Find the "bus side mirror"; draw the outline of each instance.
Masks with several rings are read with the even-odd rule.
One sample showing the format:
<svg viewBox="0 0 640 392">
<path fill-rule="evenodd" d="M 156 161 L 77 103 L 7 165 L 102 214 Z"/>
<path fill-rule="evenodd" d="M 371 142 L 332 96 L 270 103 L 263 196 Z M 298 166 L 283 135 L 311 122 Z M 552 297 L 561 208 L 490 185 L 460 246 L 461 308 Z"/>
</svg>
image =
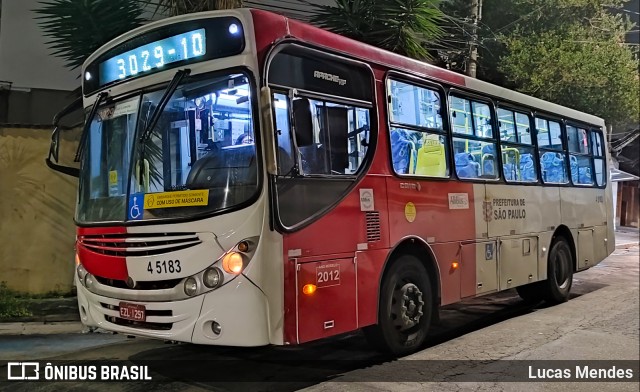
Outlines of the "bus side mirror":
<svg viewBox="0 0 640 392">
<path fill-rule="evenodd" d="M 269 175 L 277 175 L 277 170 L 275 133 L 273 115 L 272 95 L 269 87 L 266 86 L 261 88 L 260 95 L 260 106 L 264 139 L 266 168 Z"/>
<path fill-rule="evenodd" d="M 82 109 L 82 97 L 79 97 L 74 101 L 54 116 L 53 123 L 54 128 L 51 135 L 51 140 L 48 157 L 45 160 L 46 165 L 51 169 L 73 177 L 79 177 L 79 168 L 63 165 L 59 163 L 60 141 L 60 134 L 62 130 L 60 122 L 63 118 L 77 111 Z"/>
</svg>

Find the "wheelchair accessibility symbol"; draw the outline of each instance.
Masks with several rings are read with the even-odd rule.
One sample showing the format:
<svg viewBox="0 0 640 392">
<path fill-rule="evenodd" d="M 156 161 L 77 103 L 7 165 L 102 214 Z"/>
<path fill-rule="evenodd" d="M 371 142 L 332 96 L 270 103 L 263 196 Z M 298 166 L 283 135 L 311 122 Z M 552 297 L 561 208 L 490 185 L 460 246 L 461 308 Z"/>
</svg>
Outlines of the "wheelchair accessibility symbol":
<svg viewBox="0 0 640 392">
<path fill-rule="evenodd" d="M 128 220 L 141 220 L 143 216 L 143 207 L 142 205 L 144 201 L 144 194 L 140 193 L 130 195 L 129 199 L 128 212 Z"/>
</svg>

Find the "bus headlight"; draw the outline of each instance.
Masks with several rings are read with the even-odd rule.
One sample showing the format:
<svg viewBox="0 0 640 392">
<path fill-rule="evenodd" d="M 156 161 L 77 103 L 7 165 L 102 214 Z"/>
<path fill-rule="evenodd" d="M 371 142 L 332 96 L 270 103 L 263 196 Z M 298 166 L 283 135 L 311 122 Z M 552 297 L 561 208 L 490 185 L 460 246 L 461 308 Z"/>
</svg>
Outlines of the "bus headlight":
<svg viewBox="0 0 640 392">
<path fill-rule="evenodd" d="M 211 268 L 205 270 L 202 280 L 204 285 L 209 288 L 216 288 L 222 284 L 223 280 L 223 274 L 221 270 L 215 267 Z"/>
<path fill-rule="evenodd" d="M 190 277 L 185 280 L 184 287 L 185 295 L 186 293 L 189 297 L 193 296 L 197 293 L 198 289 L 197 281 L 194 277 Z"/>
</svg>

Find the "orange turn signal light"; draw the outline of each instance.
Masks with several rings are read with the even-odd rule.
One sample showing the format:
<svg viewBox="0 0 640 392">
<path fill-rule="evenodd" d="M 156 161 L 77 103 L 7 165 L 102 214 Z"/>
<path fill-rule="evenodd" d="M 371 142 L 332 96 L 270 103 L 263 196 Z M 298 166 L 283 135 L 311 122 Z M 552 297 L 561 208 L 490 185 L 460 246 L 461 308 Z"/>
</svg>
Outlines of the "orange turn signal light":
<svg viewBox="0 0 640 392">
<path fill-rule="evenodd" d="M 317 286 L 313 284 L 307 284 L 303 286 L 302 290 L 303 294 L 307 295 L 311 295 L 316 292 Z"/>
<path fill-rule="evenodd" d="M 239 274 L 242 270 L 244 266 L 242 255 L 236 252 L 230 252 L 225 255 L 222 261 L 222 266 L 224 270 L 228 273 L 233 274 Z"/>
<path fill-rule="evenodd" d="M 459 268 L 459 263 L 457 262 L 452 262 L 451 268 L 455 270 L 455 269 Z"/>
</svg>

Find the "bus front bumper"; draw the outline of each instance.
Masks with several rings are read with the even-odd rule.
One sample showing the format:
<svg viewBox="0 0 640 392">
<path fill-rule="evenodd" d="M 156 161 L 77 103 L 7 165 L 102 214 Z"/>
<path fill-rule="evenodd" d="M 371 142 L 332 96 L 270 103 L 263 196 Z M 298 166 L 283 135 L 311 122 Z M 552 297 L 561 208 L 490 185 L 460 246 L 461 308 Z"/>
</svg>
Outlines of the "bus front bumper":
<svg viewBox="0 0 640 392">
<path fill-rule="evenodd" d="M 94 327 L 129 335 L 135 335 L 160 339 L 200 344 L 238 346 L 260 346 L 270 344 L 268 323 L 267 300 L 262 291 L 241 275 L 218 289 L 195 297 L 179 301 L 145 302 L 118 299 L 99 295 L 91 292 L 80 283 L 76 274 L 78 305 L 82 323 L 87 326 Z M 144 306 L 146 317 L 144 322 L 127 320 L 120 317 L 119 307 L 122 302 Z"/>
</svg>

